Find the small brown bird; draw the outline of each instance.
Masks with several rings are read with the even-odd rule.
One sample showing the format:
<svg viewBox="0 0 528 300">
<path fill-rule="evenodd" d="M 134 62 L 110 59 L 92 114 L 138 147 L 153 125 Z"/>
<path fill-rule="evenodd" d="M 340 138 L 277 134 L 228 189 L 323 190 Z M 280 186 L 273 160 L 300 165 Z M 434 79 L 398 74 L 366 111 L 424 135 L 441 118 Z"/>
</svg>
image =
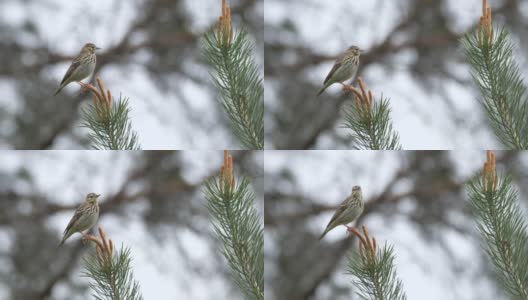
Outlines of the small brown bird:
<svg viewBox="0 0 528 300">
<path fill-rule="evenodd" d="M 96 63 L 96 50 L 100 49 L 91 43 L 87 43 L 81 50 L 79 54 L 73 61 L 63 78 L 58 89 L 55 91 L 54 95 L 56 95 L 67 85 L 72 82 L 78 82 L 82 87 L 83 83 L 80 81 L 86 78 L 91 77 L 95 69 Z"/>
<path fill-rule="evenodd" d="M 361 186 L 353 186 L 351 195 L 346 198 L 340 205 L 334 214 L 327 226 L 325 230 L 322 234 L 319 239 L 321 239 L 331 230 L 336 227 L 340 225 L 344 225 L 348 228 L 347 224 L 351 223 L 359 217 L 363 211 L 364 207 Z"/>
<path fill-rule="evenodd" d="M 58 246 L 60 246 L 72 235 L 77 232 L 81 233 L 84 237 L 83 231 L 87 231 L 93 227 L 96 223 L 98 219 L 99 215 L 99 207 L 97 202 L 97 198 L 101 195 L 93 193 L 89 193 L 86 197 L 85 201 L 78 207 L 69 223 L 66 228 L 63 234 L 63 238 Z"/>
<path fill-rule="evenodd" d="M 342 84 L 349 79 L 353 79 L 356 75 L 358 69 L 360 56 L 364 51 L 356 46 L 351 46 L 342 54 L 337 58 L 332 68 L 324 81 L 324 85 L 322 89 L 318 92 L 317 97 L 321 94 L 331 85 L 335 83 L 340 83 Z"/>
</svg>

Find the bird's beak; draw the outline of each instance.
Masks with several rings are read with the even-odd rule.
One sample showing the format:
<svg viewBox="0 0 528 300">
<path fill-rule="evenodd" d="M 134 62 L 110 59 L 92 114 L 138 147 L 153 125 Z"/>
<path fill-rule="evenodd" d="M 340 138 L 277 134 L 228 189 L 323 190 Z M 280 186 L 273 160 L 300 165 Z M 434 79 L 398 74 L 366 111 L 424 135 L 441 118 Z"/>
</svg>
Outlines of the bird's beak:
<svg viewBox="0 0 528 300">
<path fill-rule="evenodd" d="M 366 51 L 362 49 L 359 50 L 361 54 L 365 53 Z"/>
<path fill-rule="evenodd" d="M 96 194 L 96 197 L 99 197 L 100 195 L 101 194 Z"/>
<path fill-rule="evenodd" d="M 101 50 L 103 48 L 97 47 L 96 46 L 96 50 Z"/>
</svg>

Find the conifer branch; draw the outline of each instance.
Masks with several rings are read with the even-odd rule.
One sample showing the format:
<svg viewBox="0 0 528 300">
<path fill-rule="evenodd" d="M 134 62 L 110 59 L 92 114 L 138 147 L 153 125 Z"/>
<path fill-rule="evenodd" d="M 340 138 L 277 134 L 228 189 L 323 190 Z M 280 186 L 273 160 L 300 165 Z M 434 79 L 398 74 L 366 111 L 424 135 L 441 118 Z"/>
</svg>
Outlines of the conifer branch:
<svg viewBox="0 0 528 300">
<path fill-rule="evenodd" d="M 131 127 L 129 115 L 130 111 L 127 98 L 120 98 L 116 103 L 112 101 L 112 96 L 109 90 L 106 91 L 101 80 L 97 78 L 98 89 L 90 84 L 83 84 L 83 88 L 87 89 L 92 93 L 93 103 L 82 109 L 81 113 L 84 120 L 82 126 L 91 129 L 89 136 L 95 149 L 103 150 L 139 150 L 138 135 Z"/>
<path fill-rule="evenodd" d="M 397 279 L 396 272 L 394 265 L 394 255 L 392 247 L 385 245 L 382 249 L 378 249 L 374 238 L 370 239 L 366 226 L 362 226 L 363 234 L 362 234 L 352 227 L 348 231 L 357 236 L 359 240 L 359 252 L 354 252 L 348 259 L 348 273 L 354 277 L 354 284 L 358 289 L 357 293 L 360 298 L 366 300 L 403 300 L 407 299 L 401 281 Z"/>
<path fill-rule="evenodd" d="M 130 265 L 132 260 L 129 248 L 122 248 L 118 253 L 114 253 L 114 248 L 111 240 L 107 241 L 104 233 L 99 226 L 100 239 L 91 235 L 85 235 L 82 241 L 89 241 L 95 244 L 96 254 L 84 259 L 86 267 L 83 276 L 91 279 L 90 288 L 92 289 L 94 298 L 98 300 L 143 300 L 139 288 L 139 283 L 133 280 L 132 269 Z"/>
<path fill-rule="evenodd" d="M 393 129 L 392 122 L 390 118 L 390 110 L 389 99 L 381 97 L 379 102 L 375 101 L 371 90 L 366 91 L 362 78 L 358 78 L 359 89 L 349 85 L 343 85 L 343 90 L 353 93 L 354 100 L 348 108 L 345 108 L 345 122 L 344 126 L 352 130 L 352 138 L 355 143 L 355 148 L 365 150 L 400 150 L 399 136 Z"/>
<path fill-rule="evenodd" d="M 227 261 L 232 273 L 235 282 L 247 299 L 264 300 L 264 271 L 263 248 L 264 244 L 263 231 L 263 223 L 254 207 L 255 196 L 249 189 L 249 180 L 246 178 L 235 180 L 233 173 L 232 157 L 224 150 L 224 164 L 221 168 L 219 176 L 210 180 L 206 184 L 204 193 L 207 200 L 207 206 L 211 214 L 216 235 L 223 244 L 222 252 Z"/>
<path fill-rule="evenodd" d="M 474 82 L 478 87 L 482 97 L 480 101 L 488 117 L 491 126 L 495 134 L 504 145 L 510 149 L 528 149 L 528 120 L 526 87 L 523 83 L 518 66 L 513 56 L 513 45 L 510 40 L 508 32 L 503 29 L 497 30 L 493 29 L 491 8 L 487 7 L 486 0 L 482 0 L 482 14 L 477 28 L 474 33 L 467 34 L 462 40 L 467 60 L 472 68 L 471 72 Z"/>
<path fill-rule="evenodd" d="M 231 28 L 231 20 L 230 9 L 225 0 L 222 0 L 222 11 L 217 28 L 212 33 L 206 34 L 203 40 L 203 47 L 204 55 L 211 68 L 210 75 L 219 93 L 222 105 L 230 120 L 234 133 L 244 146 L 249 149 L 264 149 L 264 122 L 263 85 L 256 65 L 253 59 L 253 46 L 245 30 L 235 31 Z"/>
<path fill-rule="evenodd" d="M 512 185 L 511 178 L 507 175 L 497 175 L 495 163 L 495 156 L 493 152 L 487 150 L 487 158 L 480 177 L 476 177 L 467 184 L 470 205 L 476 218 L 477 226 L 484 240 L 483 248 L 493 264 L 498 281 L 512 299 L 528 300 L 528 257 L 526 253 L 528 246 L 528 236 L 526 230 L 527 224 L 521 212 L 518 202 L 517 192 Z"/>
</svg>

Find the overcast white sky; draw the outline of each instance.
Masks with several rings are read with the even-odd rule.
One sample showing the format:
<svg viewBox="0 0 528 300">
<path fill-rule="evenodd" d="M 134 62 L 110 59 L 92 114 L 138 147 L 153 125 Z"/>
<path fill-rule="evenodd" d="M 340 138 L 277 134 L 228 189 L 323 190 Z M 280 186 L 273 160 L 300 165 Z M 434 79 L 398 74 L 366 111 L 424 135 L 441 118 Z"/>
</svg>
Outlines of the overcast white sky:
<svg viewBox="0 0 528 300">
<path fill-rule="evenodd" d="M 131 121 L 143 149 L 235 149 L 241 147 L 227 127 L 219 126 L 222 111 L 217 108 L 215 91 L 178 75 L 171 77 L 178 91 L 162 92 L 141 66 L 151 55 L 140 51 L 129 65 L 108 65 L 100 75 L 114 95 L 122 94 L 128 97 L 132 108 Z M 390 97 L 394 127 L 398 132 L 404 149 L 478 149 L 503 147 L 481 121 L 483 117 L 474 88 L 453 82 L 442 85 L 449 103 L 465 121 L 463 128 L 453 121 L 442 95 L 434 94 L 417 84 L 404 67 L 417 56 L 411 50 L 397 56 L 401 67 L 389 72 L 380 65 L 372 65 L 361 75 L 375 94 Z M 153 299 L 231 299 L 225 278 L 220 274 L 198 277 L 181 269 L 185 262 L 175 247 L 182 240 L 186 252 L 194 261 L 213 266 L 219 262 L 213 261 L 208 237 L 201 237 L 190 231 L 173 232 L 173 228 L 159 228 L 159 233 L 165 237 L 161 246 L 149 234 L 138 216 L 144 208 L 136 204 L 130 208 L 128 219 L 104 216 L 99 221 L 109 236 L 119 236 L 114 242 L 131 247 L 135 279 L 139 281 L 144 299 Z M 372 214 L 365 222 L 379 241 L 386 241 L 395 247 L 397 271 L 409 299 L 443 300 L 448 299 L 472 300 L 491 292 L 488 282 L 474 282 L 474 276 L 480 269 L 474 253 L 480 250 L 478 243 L 456 232 L 446 231 L 441 233 L 462 270 L 455 274 L 447 262 L 449 258 L 444 248 L 424 242 L 419 233 L 404 217 L 396 217 L 390 225 L 380 217 Z M 140 13 L 135 4 L 143 1 L 95 0 L 64 1 L 60 0 L 32 1 L 4 0 L 0 2 L 0 20 L 14 26 L 22 24 L 28 19 L 36 20 L 41 39 L 56 51 L 65 55 L 75 55 L 84 43 L 92 42 L 104 49 L 115 45 Z M 294 22 L 300 30 L 298 38 L 322 54 L 335 55 L 352 43 L 366 49 L 385 37 L 391 26 L 400 19 L 398 1 L 366 0 L 300 1 L 264 0 L 265 24 L 279 24 L 294 11 Z M 135 161 L 133 153 L 105 152 L 4 152 L 0 153 L 0 168 L 14 170 L 22 164 L 37 178 L 36 186 L 39 192 L 58 203 L 79 203 L 85 194 L 92 191 L 105 195 L 114 193 Z M 323 193 L 337 203 L 348 193 L 353 185 L 361 184 L 366 199 L 377 194 L 396 169 L 399 156 L 393 152 L 329 151 L 294 152 L 283 151 L 266 151 L 265 158 L 266 175 L 278 172 L 285 166 L 292 171 L 304 193 L 311 196 Z M 221 151 L 189 151 L 184 154 L 189 162 L 185 167 L 185 177 L 196 183 L 210 173 L 212 167 L 221 165 Z M 453 15 L 452 27 L 463 32 L 479 18 L 481 0 L 448 0 L 445 8 Z M 184 0 L 197 32 L 203 32 L 216 20 L 220 10 L 220 0 Z M 459 179 L 465 178 L 480 168 L 485 156 L 484 151 L 456 151 L 449 154 L 456 160 Z M 12 111 L 20 109 L 13 83 L 0 78 L 0 105 Z M 50 218 L 48 225 L 60 236 L 73 212 L 64 212 Z M 208 70 L 194 61 L 187 61 L 186 68 L 193 76 L 209 80 Z M 309 76 L 315 82 L 321 82 L 333 63 L 329 62 L 315 67 Z M 52 66 L 45 70 L 58 83 L 70 64 L 66 62 Z M 266 85 L 265 101 L 267 107 L 277 107 L 284 99 L 275 98 L 271 85 Z M 0 229 L 0 251 L 9 248 L 11 236 L 9 232 Z M 311 226 L 319 233 L 330 217 L 329 213 L 321 215 Z M 469 68 L 463 64 L 453 64 L 452 71 L 469 79 Z M 54 147 L 58 149 L 75 146 L 69 139 L 59 139 Z M 344 274 L 344 262 L 334 279 L 341 282 L 349 282 L 350 278 Z M 323 136 L 315 147 L 323 149 L 334 143 Z M 336 230 L 328 233 L 328 239 L 342 239 L 342 231 Z M 31 38 L 21 34 L 20 41 L 30 46 L 38 43 Z M 68 291 L 65 286 L 58 286 L 53 295 L 66 295 Z M 361 172 L 351 169 L 346 161 L 362 164 Z M 351 15 L 355 18 L 351 27 L 340 26 L 340 20 L 351 20 Z M 62 92 L 76 94 L 78 87 L 71 85 Z M 465 225 L 470 222 L 453 213 L 453 218 Z M 322 288 L 317 296 L 322 300 L 329 293 Z M 520 8 L 528 16 L 528 0 Z M 0 283 L 0 300 L 8 299 L 2 288 Z M 523 73 L 528 74 L 524 60 L 520 57 Z M 266 242 L 266 250 L 272 251 L 276 245 Z M 328 93 L 339 93 L 338 87 L 331 87 Z M 407 203 L 403 200 L 401 210 L 410 209 Z M 141 42 L 144 37 L 138 34 L 133 40 Z M 67 242 L 80 242 L 78 235 Z M 200 119 L 200 127 L 192 122 Z M 210 227 L 209 222 L 197 226 Z M 347 129 L 338 129 L 344 136 Z M 452 53 L 463 51 L 457 47 Z M 403 184 L 397 188 L 406 190 Z"/>
<path fill-rule="evenodd" d="M 401 213 L 389 221 L 379 214 L 370 214 L 364 223 L 380 245 L 386 242 L 394 247 L 398 277 L 402 280 L 404 288 L 409 300 L 414 299 L 443 300 L 449 299 L 464 300 L 487 299 L 499 299 L 491 292 L 490 283 L 484 280 L 474 282 L 482 270 L 479 261 L 480 246 L 478 241 L 453 230 L 442 230 L 439 234 L 448 246 L 444 249 L 436 243 L 427 242 L 414 224 L 408 221 L 404 213 L 413 209 L 412 201 L 402 200 L 396 213 Z M 379 194 L 402 162 L 399 153 L 391 151 L 266 151 L 265 166 L 267 176 L 288 170 L 297 181 L 293 188 L 310 199 L 329 201 L 323 204 L 339 204 L 350 192 L 353 185 L 361 185 L 366 200 Z M 455 180 L 464 180 L 479 170 L 485 160 L 485 151 L 452 151 L 449 155 L 455 163 L 457 173 Z M 320 234 L 332 216 L 332 211 L 311 219 L 310 227 L 315 233 Z M 352 278 L 346 274 L 346 262 L 344 259 L 331 278 L 341 284 L 349 284 Z M 454 223 L 465 228 L 475 228 L 474 220 L 465 218 L 461 213 L 453 212 L 448 216 Z M 345 229 L 337 229 L 328 233 L 325 239 L 331 240 L 344 239 Z M 266 238 L 266 254 L 272 256 L 277 246 L 268 234 Z M 328 285 L 323 285 L 318 291 L 315 299 L 327 299 L 329 295 Z M 395 193 L 404 192 L 410 187 L 403 181 L 395 187 Z M 455 265 L 459 266 L 457 274 L 452 268 L 451 259 L 455 259 Z M 293 189 L 289 184 L 286 190 Z M 454 255 L 450 258 L 448 250 Z M 468 201 L 465 197 L 459 201 Z M 274 269 L 270 265 L 266 270 Z M 276 181 L 265 181 L 269 183 Z"/>
<path fill-rule="evenodd" d="M 126 218 L 118 216 L 101 216 L 97 225 L 103 227 L 108 237 L 112 238 L 115 245 L 124 245 L 130 248 L 133 258 L 132 264 L 135 279 L 140 282 L 142 295 L 147 299 L 192 299 L 203 300 L 232 298 L 228 279 L 214 269 L 225 261 L 215 261 L 210 236 L 200 236 L 184 227 L 176 232 L 174 227 L 162 227 L 155 230 L 157 235 L 163 237 L 160 245 L 147 230 L 140 216 L 145 209 L 141 202 L 128 206 Z M 20 166 L 25 166 L 30 174 L 36 178 L 35 187 L 38 193 L 55 202 L 63 204 L 79 204 L 88 192 L 96 192 L 102 194 L 100 201 L 105 202 L 105 196 L 115 193 L 136 161 L 134 153 L 102 151 L 36 151 L 28 152 L 0 151 L 0 168 L 13 173 Z M 191 183 L 199 182 L 209 175 L 222 164 L 223 155 L 221 151 L 193 151 L 183 153 L 183 177 Z M 48 226 L 60 236 L 73 214 L 73 210 L 59 213 L 49 219 Z M 9 249 L 12 237 L 8 230 L 0 229 L 0 251 Z M 213 234 L 213 229 L 209 221 L 202 222 L 196 218 L 195 226 Z M 57 285 L 53 292 L 56 297 L 69 295 L 65 285 Z M 71 274 L 73 280 L 86 282 L 85 278 L 79 277 L 83 269 L 77 268 Z M 188 264 L 201 268 L 205 275 L 198 276 L 188 269 Z M 79 243 L 80 235 L 74 235 L 65 243 Z M 192 261 L 186 261 L 179 251 L 180 246 Z M 3 290 L 0 283 L 0 300 L 9 300 L 8 296 L 1 292 Z M 24 183 L 19 183 L 21 192 L 31 187 Z M 256 159 L 262 160 L 262 153 L 256 155 Z M 0 265 L 4 272 L 10 266 Z M 262 206 L 262 199 L 257 199 L 258 206 Z M 196 201 L 202 201 L 205 206 L 205 200 L 197 198 Z M 23 203 L 18 204 L 24 208 Z"/>
<path fill-rule="evenodd" d="M 405 150 L 422 149 L 473 149 L 499 149 L 503 148 L 482 120 L 483 116 L 475 87 L 453 82 L 444 82 L 439 80 L 435 84 L 437 90 L 421 86 L 416 79 L 410 76 L 407 67 L 416 57 L 418 53 L 408 50 L 400 53 L 393 59 L 398 62 L 393 71 L 380 64 L 372 64 L 360 75 L 377 98 L 382 95 L 390 98 L 391 114 L 395 130 L 399 133 L 402 146 Z M 277 0 L 265 0 L 265 24 L 278 26 L 287 20 L 293 23 L 298 32 L 294 38 L 288 34 L 268 36 L 286 40 L 286 44 L 305 45 L 317 53 L 327 55 L 338 55 L 350 45 L 357 45 L 368 52 L 370 47 L 384 40 L 390 30 L 402 17 L 402 8 L 407 7 L 407 1 L 361 0 L 352 1 L 344 0 L 323 1 L 315 0 L 289 1 Z M 452 28 L 461 33 L 477 22 L 481 13 L 481 0 L 445 0 L 445 8 L 452 16 Z M 309 69 L 306 76 L 316 84 L 321 84 L 334 63 L 330 61 Z M 266 87 L 265 100 L 267 108 L 276 109 L 286 100 L 278 98 L 273 91 L 273 83 L 267 82 Z M 458 62 L 451 65 L 451 72 L 465 79 L 471 79 L 468 65 Z M 335 149 L 335 142 L 326 134 L 319 138 L 316 149 Z M 342 121 L 335 126 L 340 136 L 347 137 L 349 129 L 341 128 Z M 518 60 L 527 79 L 528 66 L 524 64 L 525 58 L 519 55 Z M 330 94 L 338 95 L 341 91 L 339 86 L 335 85 L 327 90 Z M 453 107 L 461 124 L 455 123 L 448 106 Z M 454 54 L 460 54 L 464 49 L 460 46 L 449 50 Z M 528 0 L 520 8 L 528 16 Z M 492 8 L 498 6 L 497 1 L 487 1 Z M 497 25 L 504 24 L 507 20 L 496 18 Z M 405 41 L 405 36 L 395 37 L 395 41 Z M 305 101 L 316 101 L 315 97 Z M 438 90 L 443 91 L 444 95 L 439 94 Z M 266 148 L 274 148 L 268 144 Z"/>
<path fill-rule="evenodd" d="M 241 149 L 240 143 L 232 136 L 230 129 L 219 122 L 224 113 L 217 104 L 216 92 L 180 75 L 171 75 L 171 90 L 167 92 L 161 91 L 142 66 L 151 55 L 145 51 L 139 51 L 129 65 L 107 65 L 99 75 L 115 97 L 122 95 L 128 97 L 131 109 L 131 121 L 133 129 L 137 131 L 142 149 Z M 32 38 L 21 35 L 19 40 L 26 45 L 36 45 L 42 41 L 55 51 L 64 55 L 76 55 L 85 43 L 92 42 L 102 48 L 101 53 L 118 43 L 134 20 L 143 12 L 136 10 L 137 4 L 144 1 L 95 0 L 64 1 L 59 0 L 31 1 L 5 0 L 0 2 L 0 20 L 10 25 L 20 25 L 30 18 L 37 21 L 37 30 L 40 34 L 40 40 L 36 41 Z M 195 32 L 201 33 L 207 30 L 217 19 L 221 11 L 221 0 L 184 0 L 185 6 L 192 18 Z M 12 82 L 0 79 L 0 105 L 15 111 L 19 108 L 16 100 L 18 96 L 12 86 Z M 210 82 L 209 70 L 192 58 L 185 62 L 185 70 L 194 77 Z M 44 69 L 58 84 L 69 66 L 69 61 Z M 68 139 L 59 139 L 54 149 L 67 149 L 78 148 Z M 79 92 L 78 85 L 72 84 L 62 91 L 73 95 Z M 144 38 L 140 33 L 131 38 L 136 42 L 141 42 Z M 86 129 L 76 128 L 82 131 Z"/>
</svg>

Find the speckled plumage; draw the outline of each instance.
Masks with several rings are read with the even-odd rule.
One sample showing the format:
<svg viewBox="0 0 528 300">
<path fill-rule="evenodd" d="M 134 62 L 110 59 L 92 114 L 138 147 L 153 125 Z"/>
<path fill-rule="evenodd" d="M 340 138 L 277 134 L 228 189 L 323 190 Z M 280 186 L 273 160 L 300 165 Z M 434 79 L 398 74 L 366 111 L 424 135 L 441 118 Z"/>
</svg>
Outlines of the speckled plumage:
<svg viewBox="0 0 528 300">
<path fill-rule="evenodd" d="M 87 43 L 81 50 L 79 54 L 73 61 L 63 78 L 58 89 L 55 91 L 54 95 L 56 95 L 67 85 L 72 82 L 78 82 L 86 78 L 91 77 L 95 69 L 96 63 L 96 50 L 100 48 L 91 43 Z"/>
<path fill-rule="evenodd" d="M 351 46 L 342 54 L 337 58 L 332 68 L 325 79 L 323 88 L 318 92 L 318 96 L 324 92 L 329 86 L 335 83 L 343 83 L 349 79 L 353 79 L 356 75 L 358 68 L 360 55 L 363 51 L 356 46 Z"/>
<path fill-rule="evenodd" d="M 86 197 L 85 201 L 78 207 L 69 223 L 66 228 L 63 234 L 63 238 L 58 246 L 60 246 L 72 235 L 77 232 L 83 233 L 83 231 L 86 231 L 92 228 L 96 223 L 98 219 L 99 215 L 99 208 L 98 204 L 97 199 L 100 195 L 93 193 L 89 193 Z"/>
<path fill-rule="evenodd" d="M 321 239 L 331 230 L 336 227 L 340 225 L 346 225 L 354 221 L 360 216 L 363 211 L 364 207 L 361 188 L 360 186 L 354 186 L 351 193 L 340 205 L 334 214 L 327 226 L 325 230 L 321 235 L 319 239 Z"/>
</svg>

